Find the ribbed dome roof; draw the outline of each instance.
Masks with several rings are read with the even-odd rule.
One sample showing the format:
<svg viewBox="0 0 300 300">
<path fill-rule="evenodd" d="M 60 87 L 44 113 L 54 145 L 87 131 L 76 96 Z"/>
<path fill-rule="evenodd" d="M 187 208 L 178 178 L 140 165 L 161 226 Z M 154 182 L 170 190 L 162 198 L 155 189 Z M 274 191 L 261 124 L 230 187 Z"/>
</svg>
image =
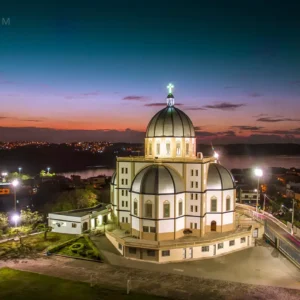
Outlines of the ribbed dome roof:
<svg viewBox="0 0 300 300">
<path fill-rule="evenodd" d="M 183 112 L 179 109 L 171 105 L 169 105 L 163 109 L 156 114 L 151 120 L 148 125 L 146 133 L 146 138 L 153 137 L 195 137 L 195 131 L 192 123 L 189 117 Z"/>
<path fill-rule="evenodd" d="M 215 190 L 234 189 L 235 185 L 233 177 L 231 173 L 231 172 L 221 165 L 216 163 L 211 163 L 209 166 L 207 180 L 207 190 Z"/>
<path fill-rule="evenodd" d="M 111 179 L 111 185 L 116 185 L 116 177 L 117 173 L 115 172 L 114 172 Z"/>
<path fill-rule="evenodd" d="M 145 168 L 138 173 L 134 179 L 132 184 L 131 191 L 135 193 L 156 195 L 173 194 L 184 192 L 184 185 L 181 177 L 173 170 L 165 166 L 161 165 L 152 165 Z"/>
</svg>

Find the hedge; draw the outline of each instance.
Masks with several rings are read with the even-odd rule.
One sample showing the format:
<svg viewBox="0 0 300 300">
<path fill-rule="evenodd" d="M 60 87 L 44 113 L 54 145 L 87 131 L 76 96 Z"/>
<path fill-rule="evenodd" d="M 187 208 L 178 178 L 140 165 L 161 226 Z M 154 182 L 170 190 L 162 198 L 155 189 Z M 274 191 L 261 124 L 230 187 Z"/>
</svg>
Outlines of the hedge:
<svg viewBox="0 0 300 300">
<path fill-rule="evenodd" d="M 83 236 L 79 236 L 75 238 L 59 244 L 49 248 L 47 251 L 47 252 L 52 253 L 56 252 L 65 247 L 66 246 L 70 245 L 77 241 L 78 239 L 82 237 Z"/>
<path fill-rule="evenodd" d="M 91 240 L 88 236 L 89 235 L 83 235 L 84 238 L 92 250 L 93 251 L 93 255 L 96 256 L 94 257 L 100 260 L 102 260 L 101 254 L 100 253 L 98 249 Z"/>
</svg>

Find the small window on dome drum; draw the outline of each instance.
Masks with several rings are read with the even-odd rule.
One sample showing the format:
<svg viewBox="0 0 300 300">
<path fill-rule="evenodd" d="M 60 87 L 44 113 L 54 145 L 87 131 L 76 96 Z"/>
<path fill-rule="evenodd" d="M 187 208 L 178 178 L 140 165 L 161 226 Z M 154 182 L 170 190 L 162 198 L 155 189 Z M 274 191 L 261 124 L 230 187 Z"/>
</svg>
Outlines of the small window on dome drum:
<svg viewBox="0 0 300 300">
<path fill-rule="evenodd" d="M 189 155 L 189 143 L 186 143 L 186 155 Z"/>
<path fill-rule="evenodd" d="M 160 143 L 157 143 L 156 146 L 156 155 L 160 155 Z"/>
<path fill-rule="evenodd" d="M 172 154 L 170 152 L 170 147 L 171 149 L 170 144 L 170 142 L 167 142 L 166 145 L 166 154 L 168 155 Z"/>
<path fill-rule="evenodd" d="M 180 142 L 177 142 L 176 145 L 176 154 L 177 156 L 181 155 L 181 147 Z"/>
<path fill-rule="evenodd" d="M 149 155 L 152 155 L 152 143 L 150 141 L 149 146 Z"/>
</svg>

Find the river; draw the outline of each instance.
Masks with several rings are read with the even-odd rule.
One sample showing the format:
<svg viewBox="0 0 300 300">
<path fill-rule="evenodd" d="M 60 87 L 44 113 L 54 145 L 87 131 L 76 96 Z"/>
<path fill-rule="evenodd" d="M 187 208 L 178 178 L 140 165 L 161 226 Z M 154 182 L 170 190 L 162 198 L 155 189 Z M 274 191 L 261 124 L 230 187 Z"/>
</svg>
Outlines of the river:
<svg viewBox="0 0 300 300">
<path fill-rule="evenodd" d="M 220 157 L 220 163 L 224 166 L 229 169 L 238 168 L 250 168 L 259 167 L 264 169 L 270 167 L 278 167 L 289 168 L 293 167 L 300 168 L 300 156 L 248 156 L 228 156 Z M 114 169 L 107 168 L 89 167 L 88 169 L 70 172 L 63 172 L 58 174 L 68 177 L 72 175 L 79 175 L 83 179 L 84 179 L 101 175 L 110 176 L 114 173 Z"/>
</svg>

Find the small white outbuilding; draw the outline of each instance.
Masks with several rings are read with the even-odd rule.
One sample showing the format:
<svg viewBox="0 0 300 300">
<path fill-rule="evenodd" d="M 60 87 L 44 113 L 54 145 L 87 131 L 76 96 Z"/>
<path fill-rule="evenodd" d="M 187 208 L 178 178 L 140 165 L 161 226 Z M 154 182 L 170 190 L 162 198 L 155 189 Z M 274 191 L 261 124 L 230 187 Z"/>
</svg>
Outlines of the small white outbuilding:
<svg viewBox="0 0 300 300">
<path fill-rule="evenodd" d="M 51 213 L 48 214 L 48 225 L 52 227 L 52 231 L 58 233 L 77 234 L 81 234 L 88 230 L 94 229 L 108 222 L 111 218 L 111 205 L 100 204 L 94 207 L 82 209 Z"/>
</svg>

